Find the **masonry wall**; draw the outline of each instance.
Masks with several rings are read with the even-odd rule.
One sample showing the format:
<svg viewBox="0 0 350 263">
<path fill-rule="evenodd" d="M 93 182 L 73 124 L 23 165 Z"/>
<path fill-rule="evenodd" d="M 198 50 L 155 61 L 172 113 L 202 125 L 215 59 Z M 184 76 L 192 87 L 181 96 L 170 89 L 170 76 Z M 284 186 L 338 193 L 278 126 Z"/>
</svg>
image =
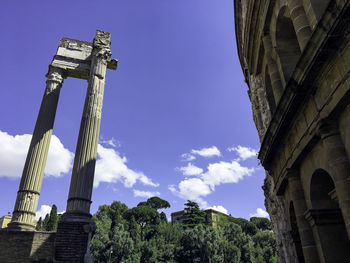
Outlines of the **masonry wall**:
<svg viewBox="0 0 350 263">
<path fill-rule="evenodd" d="M 21 231 L 16 231 L 0 230 L 0 263 L 49 263 L 53 262 L 55 234 L 57 233 L 53 232 L 43 232 Z"/>
</svg>

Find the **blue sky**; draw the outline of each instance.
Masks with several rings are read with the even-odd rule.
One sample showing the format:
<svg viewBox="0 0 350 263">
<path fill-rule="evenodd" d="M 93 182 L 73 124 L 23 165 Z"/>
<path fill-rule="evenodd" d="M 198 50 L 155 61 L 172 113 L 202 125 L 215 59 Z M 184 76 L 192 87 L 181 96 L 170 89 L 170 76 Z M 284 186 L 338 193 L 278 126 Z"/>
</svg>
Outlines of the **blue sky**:
<svg viewBox="0 0 350 263">
<path fill-rule="evenodd" d="M 91 212 L 96 212 L 99 205 L 118 200 L 132 207 L 152 194 L 168 200 L 172 206 L 167 213 L 181 210 L 187 198 L 199 202 L 203 208 L 216 206 L 234 216 L 248 218 L 260 208 L 264 209 L 262 186 L 265 175 L 254 153 L 260 147 L 257 134 L 252 118 L 251 108 L 237 54 L 234 32 L 233 0 L 140 0 L 88 1 L 22 1 L 20 5 L 14 1 L 2 1 L 0 25 L 2 35 L 0 69 L 1 74 L 0 125 L 0 216 L 12 212 L 28 146 L 37 116 L 45 86 L 45 74 L 57 48 L 60 38 L 67 37 L 91 42 L 97 29 L 111 32 L 113 57 L 119 60 L 118 70 L 107 72 L 93 200 Z M 73 156 L 76 145 L 87 84 L 84 80 L 66 79 L 62 87 L 44 180 L 38 207 L 40 214 L 53 204 L 58 205 L 58 211 L 64 211 L 68 194 Z"/>
</svg>

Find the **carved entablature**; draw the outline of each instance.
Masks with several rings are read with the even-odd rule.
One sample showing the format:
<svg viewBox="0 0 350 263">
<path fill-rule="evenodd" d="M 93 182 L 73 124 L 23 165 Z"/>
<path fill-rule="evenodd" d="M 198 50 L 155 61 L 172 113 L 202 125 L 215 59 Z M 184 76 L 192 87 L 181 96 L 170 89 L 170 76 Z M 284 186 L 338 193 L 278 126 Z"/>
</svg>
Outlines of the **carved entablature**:
<svg viewBox="0 0 350 263">
<path fill-rule="evenodd" d="M 111 59 L 110 46 L 111 43 L 110 38 L 110 33 L 97 30 L 93 43 L 73 39 L 65 38 L 61 38 L 58 49 L 51 63 L 51 67 L 55 67 L 61 69 L 65 71 L 66 77 L 71 77 L 83 79 L 88 79 L 90 70 L 92 51 L 95 50 L 94 52 L 100 53 L 107 62 L 107 68 L 115 70 L 117 67 L 117 59 Z"/>
</svg>

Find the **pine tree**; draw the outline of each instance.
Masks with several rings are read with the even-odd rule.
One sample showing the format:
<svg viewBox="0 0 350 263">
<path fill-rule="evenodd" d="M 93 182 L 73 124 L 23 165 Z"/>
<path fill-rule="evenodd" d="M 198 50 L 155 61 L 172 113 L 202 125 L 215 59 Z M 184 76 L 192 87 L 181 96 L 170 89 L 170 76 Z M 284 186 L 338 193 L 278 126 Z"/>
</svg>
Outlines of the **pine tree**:
<svg viewBox="0 0 350 263">
<path fill-rule="evenodd" d="M 57 208 L 55 204 L 52 207 L 50 214 L 49 219 L 47 223 L 47 229 L 45 230 L 50 231 L 55 231 L 57 228 L 58 217 L 57 212 Z"/>
<path fill-rule="evenodd" d="M 48 226 L 49 216 L 50 218 L 49 214 L 46 214 L 46 215 L 43 221 L 42 226 L 42 231 L 48 231 Z"/>
<path fill-rule="evenodd" d="M 196 225 L 205 223 L 206 217 L 206 216 L 205 212 L 200 210 L 199 205 L 195 202 L 188 200 L 186 204 L 185 202 L 186 209 L 185 207 L 184 225 L 187 227 L 195 227 Z"/>
<path fill-rule="evenodd" d="M 40 217 L 36 225 L 36 231 L 42 231 L 43 229 L 43 224 L 42 217 Z"/>
</svg>

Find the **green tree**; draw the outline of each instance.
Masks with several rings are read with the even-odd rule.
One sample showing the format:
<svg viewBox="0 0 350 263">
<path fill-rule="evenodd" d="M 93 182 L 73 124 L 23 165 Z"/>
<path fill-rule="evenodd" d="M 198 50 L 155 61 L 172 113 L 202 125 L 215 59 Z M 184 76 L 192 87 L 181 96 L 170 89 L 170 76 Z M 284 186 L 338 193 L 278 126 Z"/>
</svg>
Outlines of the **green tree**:
<svg viewBox="0 0 350 263">
<path fill-rule="evenodd" d="M 50 216 L 51 215 L 47 214 L 46 215 L 43 221 L 43 222 L 42 226 L 43 224 L 43 231 L 48 231 L 48 224 Z"/>
<path fill-rule="evenodd" d="M 141 202 L 136 206 L 147 206 L 157 210 L 161 209 L 170 208 L 170 206 L 169 202 L 165 200 L 158 197 L 151 197 L 145 202 Z"/>
<path fill-rule="evenodd" d="M 253 258 L 253 253 L 254 249 L 253 247 L 253 243 L 250 237 L 250 236 L 243 232 L 241 227 L 237 224 L 233 223 L 230 224 L 225 226 L 223 232 L 224 230 L 224 238 L 233 245 L 239 248 L 241 254 L 240 257 L 240 261 L 246 263 L 252 262 Z"/>
<path fill-rule="evenodd" d="M 166 215 L 164 212 L 161 212 L 160 215 L 160 220 L 164 222 L 168 222 Z"/>
<path fill-rule="evenodd" d="M 221 243 L 222 237 L 222 233 L 220 229 L 214 228 L 207 226 L 202 225 L 198 225 L 193 228 L 189 228 L 185 230 L 180 240 L 180 244 L 179 249 L 177 252 L 177 261 L 183 263 L 189 263 L 198 262 L 202 263 L 213 262 L 223 262 L 222 255 L 223 253 Z"/>
<path fill-rule="evenodd" d="M 223 244 L 223 263 L 240 263 L 241 253 L 240 249 L 231 242 L 225 239 L 224 238 L 222 242 Z"/>
<path fill-rule="evenodd" d="M 147 239 L 151 238 L 155 233 L 155 229 L 154 226 L 158 224 L 160 221 L 159 215 L 156 210 L 150 207 L 146 206 L 137 206 L 125 212 L 124 215 L 125 219 L 129 220 L 133 217 L 138 224 L 139 224 L 141 232 L 141 241 L 143 241 L 147 233 Z M 144 231 L 147 230 L 149 231 Z"/>
<path fill-rule="evenodd" d="M 119 263 L 125 261 L 123 260 L 129 257 L 129 256 L 132 252 L 134 248 L 134 243 L 128 232 L 124 230 L 124 225 L 122 224 L 117 224 L 115 227 L 114 232 L 113 230 L 114 235 L 110 241 L 111 249 L 112 253 L 111 254 L 112 262 Z"/>
<path fill-rule="evenodd" d="M 55 204 L 53 204 L 51 210 L 48 221 L 47 220 L 46 229 L 48 231 L 56 231 L 58 222 L 57 208 Z"/>
<path fill-rule="evenodd" d="M 272 225 L 270 220 L 266 218 L 256 217 L 251 217 L 250 220 L 250 222 L 254 223 L 258 229 L 262 231 L 265 230 L 272 230 Z"/>
<path fill-rule="evenodd" d="M 277 257 L 277 253 L 276 240 L 274 234 L 270 231 L 261 231 L 254 235 L 252 239 L 254 244 L 255 252 L 257 258 L 261 258 L 265 261 L 263 262 L 271 263 L 276 261 Z"/>
<path fill-rule="evenodd" d="M 241 228 L 243 232 L 251 236 L 254 236 L 258 231 L 258 229 L 255 224 L 243 218 L 233 218 L 233 223 L 238 224 Z"/>
<path fill-rule="evenodd" d="M 148 206 L 157 210 L 159 209 L 170 208 L 170 206 L 169 202 L 165 200 L 158 197 L 152 197 L 147 200 L 147 204 Z"/>
<path fill-rule="evenodd" d="M 111 229 L 110 233 L 111 239 L 114 235 L 114 233 L 115 227 L 116 225 L 122 223 L 126 223 L 124 220 L 123 216 L 126 211 L 128 211 L 128 207 L 125 204 L 118 201 L 113 201 L 111 205 L 108 207 L 107 212 L 108 217 L 111 219 Z"/>
<path fill-rule="evenodd" d="M 107 217 L 103 217 L 103 220 L 99 220 L 95 214 L 93 217 L 94 221 L 95 219 L 96 226 L 96 230 L 94 235 L 91 241 L 91 245 L 90 249 L 92 258 L 93 258 L 94 262 L 108 262 L 110 255 L 111 250 L 110 237 L 110 233 L 111 219 Z"/>
<path fill-rule="evenodd" d="M 36 225 L 36 231 L 43 231 L 43 224 L 42 217 L 40 217 Z"/>
<path fill-rule="evenodd" d="M 206 217 L 206 216 L 205 212 L 200 210 L 199 207 L 199 205 L 195 202 L 188 200 L 186 204 L 185 202 L 185 206 L 186 206 L 184 210 L 185 215 L 184 216 L 184 222 L 185 227 L 195 227 L 196 225 L 205 223 Z"/>
</svg>

